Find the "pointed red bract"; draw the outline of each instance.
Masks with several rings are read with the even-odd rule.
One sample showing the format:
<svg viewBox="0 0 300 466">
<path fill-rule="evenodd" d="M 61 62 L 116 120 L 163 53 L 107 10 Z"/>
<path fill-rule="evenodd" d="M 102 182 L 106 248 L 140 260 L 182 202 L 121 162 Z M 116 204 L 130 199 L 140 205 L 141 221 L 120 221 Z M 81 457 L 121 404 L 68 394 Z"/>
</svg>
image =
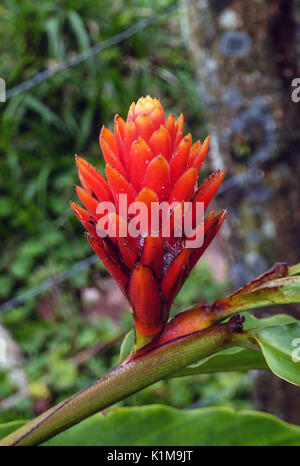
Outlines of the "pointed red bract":
<svg viewBox="0 0 300 466">
<path fill-rule="evenodd" d="M 141 136 L 132 144 L 130 152 L 128 166 L 128 170 L 129 176 L 131 183 L 138 192 L 141 189 L 146 170 L 149 164 L 154 157 L 153 153 L 148 145 Z"/>
<path fill-rule="evenodd" d="M 97 208 L 99 204 L 99 202 L 87 193 L 84 189 L 79 186 L 76 186 L 76 191 L 79 198 L 83 204 L 90 213 L 94 219 L 98 219 L 100 217 L 97 213 Z"/>
<path fill-rule="evenodd" d="M 182 113 L 177 120 L 175 126 L 175 134 L 174 149 L 176 149 L 180 142 L 183 136 L 184 118 Z"/>
<path fill-rule="evenodd" d="M 178 180 L 185 170 L 187 166 L 187 160 L 189 155 L 192 139 L 191 135 L 189 133 L 180 143 L 170 161 L 170 173 L 171 183 L 174 184 Z"/>
<path fill-rule="evenodd" d="M 158 196 L 152 189 L 145 187 L 140 191 L 136 197 L 135 201 L 138 202 L 142 202 L 144 206 L 146 206 L 148 214 L 147 219 L 148 217 L 147 228 L 143 233 L 146 234 L 151 230 L 151 205 L 153 205 L 153 203 L 159 203 L 159 199 Z"/>
<path fill-rule="evenodd" d="M 209 137 L 207 137 L 204 141 L 202 145 L 201 145 L 200 140 L 198 145 L 195 145 L 193 150 L 191 150 L 190 156 L 187 164 L 190 168 L 190 166 L 194 166 L 197 170 L 198 173 L 206 157 L 208 151 L 209 145 Z"/>
<path fill-rule="evenodd" d="M 96 223 L 94 219 L 81 207 L 75 203 L 70 201 L 70 205 L 73 211 L 76 216 L 86 229 L 91 235 L 96 236 Z"/>
<path fill-rule="evenodd" d="M 190 249 L 183 249 L 173 261 L 167 270 L 162 280 L 161 284 L 162 290 L 170 307 L 183 282 L 185 275 L 187 271 L 188 263 L 190 255 Z"/>
<path fill-rule="evenodd" d="M 125 167 L 126 169 L 128 165 L 129 156 L 132 145 L 134 142 L 138 137 L 138 133 L 135 125 L 134 122 L 125 122 L 124 129 L 124 134 L 123 143 L 124 147 L 123 152 L 123 163 Z"/>
<path fill-rule="evenodd" d="M 146 337 L 150 337 L 160 332 L 165 324 L 165 314 L 164 303 L 159 284 L 152 269 L 145 265 L 139 265 L 133 269 L 128 289 L 128 298 L 132 305 L 134 321 L 138 331 Z"/>
<path fill-rule="evenodd" d="M 117 282 L 124 295 L 127 297 L 126 291 L 126 287 L 128 283 L 129 279 L 125 272 L 122 270 L 121 266 L 117 265 L 111 258 L 108 254 L 105 249 L 104 241 L 89 235 L 88 234 L 88 239 L 92 248 L 101 260 L 107 269 L 113 277 Z"/>
<path fill-rule="evenodd" d="M 188 269 L 188 274 L 194 266 L 198 261 L 205 251 L 219 230 L 225 220 L 227 211 L 223 209 L 223 211 L 211 221 L 210 227 L 205 229 L 204 241 L 202 246 L 200 248 L 192 249 L 191 256 Z"/>
<path fill-rule="evenodd" d="M 93 167 L 83 159 L 80 157 L 76 156 L 76 163 L 79 171 L 82 176 L 89 186 L 89 190 L 91 189 L 96 195 L 100 201 L 108 201 L 112 200 L 111 190 L 107 182 L 103 176 Z"/>
<path fill-rule="evenodd" d="M 149 164 L 146 170 L 145 175 L 143 182 L 143 186 L 147 187 L 151 189 L 156 193 L 158 197 L 160 202 L 164 201 L 168 198 L 170 191 L 170 168 L 168 163 L 166 159 L 161 154 L 152 160 Z"/>
<path fill-rule="evenodd" d="M 115 149 L 115 151 L 113 151 L 107 140 L 103 135 L 104 130 L 108 131 L 104 126 L 100 134 L 99 140 L 103 155 L 106 162 L 108 164 L 112 166 L 121 174 L 126 177 L 126 172 L 123 165 L 118 156 L 117 154 L 116 146 Z M 116 145 L 114 140 L 114 145 L 115 147 Z"/>
<path fill-rule="evenodd" d="M 192 167 L 186 171 L 179 179 L 176 183 L 172 191 L 168 200 L 169 203 L 176 202 L 189 201 L 194 193 L 196 181 L 197 181 L 197 173 L 196 168 Z"/>
<path fill-rule="evenodd" d="M 224 178 L 225 172 L 224 170 L 219 170 L 215 172 L 209 177 L 203 183 L 198 189 L 193 200 L 194 203 L 199 202 L 203 202 L 205 211 L 208 205 L 215 195 L 219 188 Z"/>
<path fill-rule="evenodd" d="M 92 196 L 93 194 L 93 190 L 87 181 L 84 177 L 82 173 L 78 170 L 78 176 L 80 180 L 82 186 L 87 193 Z"/>
<path fill-rule="evenodd" d="M 107 128 L 104 126 L 103 126 L 100 132 L 99 138 L 101 141 L 101 139 L 105 140 L 108 146 L 113 153 L 117 156 L 117 147 L 114 134 Z"/>
<path fill-rule="evenodd" d="M 143 252 L 141 259 L 141 263 L 144 265 L 148 265 L 152 269 L 155 274 L 156 278 L 160 279 L 162 274 L 164 262 L 163 251 L 163 242 L 161 237 L 157 236 L 147 236 L 144 241 Z"/>
<path fill-rule="evenodd" d="M 117 241 L 120 253 L 127 267 L 131 270 L 137 262 L 139 255 L 139 244 L 138 239 L 130 236 L 128 232 L 128 226 L 127 222 L 118 215 L 114 214 L 111 214 L 111 219 L 115 222 L 117 237 Z M 124 236 L 125 232 L 127 234 Z"/>
<path fill-rule="evenodd" d="M 117 208 L 118 210 L 119 202 L 119 198 L 120 194 L 127 194 L 127 199 L 128 205 L 134 201 L 136 196 L 136 192 L 132 185 L 116 170 L 111 166 L 107 164 L 105 172 L 110 186 L 113 193 Z"/>
<path fill-rule="evenodd" d="M 168 161 L 171 155 L 171 138 L 169 133 L 167 129 L 163 126 L 161 126 L 158 130 L 154 132 L 150 138 L 149 143 L 150 146 L 154 155 L 155 156 L 160 155 L 164 156 Z"/>
<path fill-rule="evenodd" d="M 187 163 L 187 167 L 190 168 L 192 165 L 192 163 L 196 156 L 200 153 L 202 145 L 200 140 L 199 140 L 195 143 L 193 144 L 190 150 L 190 151 Z"/>
<path fill-rule="evenodd" d="M 123 141 L 124 137 L 124 133 L 125 123 L 123 119 L 118 115 L 116 115 L 114 121 L 114 132 L 116 145 L 120 160 L 124 167 L 124 145 Z"/>
<path fill-rule="evenodd" d="M 155 127 L 154 124 L 151 119 L 148 115 L 140 115 L 135 121 L 135 125 L 138 133 L 147 143 L 155 131 Z"/>
</svg>

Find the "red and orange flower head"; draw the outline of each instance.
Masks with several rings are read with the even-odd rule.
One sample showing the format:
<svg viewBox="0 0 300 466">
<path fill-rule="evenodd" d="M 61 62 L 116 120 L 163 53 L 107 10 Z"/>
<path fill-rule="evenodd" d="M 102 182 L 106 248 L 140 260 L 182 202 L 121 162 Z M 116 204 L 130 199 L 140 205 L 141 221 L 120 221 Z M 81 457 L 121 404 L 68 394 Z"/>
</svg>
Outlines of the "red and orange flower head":
<svg viewBox="0 0 300 466">
<path fill-rule="evenodd" d="M 204 232 L 204 239 L 201 246 L 194 248 L 189 247 L 188 239 L 185 234 L 175 235 L 176 221 L 183 218 L 175 215 L 176 208 L 172 208 L 167 216 L 170 221 L 170 235 L 164 235 L 162 226 L 166 223 L 166 215 L 160 215 L 158 229 L 154 235 L 150 228 L 137 237 L 130 234 L 129 224 L 133 214 L 128 210 L 120 212 L 120 196 L 126 194 L 128 206 L 136 201 L 141 202 L 149 208 L 149 225 L 151 221 L 151 206 L 155 203 L 176 203 L 181 208 L 184 203 L 190 201 L 193 210 L 197 202 L 202 202 L 205 210 L 217 191 L 224 177 L 224 171 L 215 171 L 201 186 L 197 187 L 198 173 L 207 153 L 209 142 L 208 138 L 202 143 L 198 141 L 192 145 L 191 134 L 183 135 L 184 118 L 181 114 L 176 121 L 171 113 L 166 120 L 160 100 L 149 96 L 141 98 L 130 106 L 126 122 L 116 114 L 113 133 L 104 126 L 100 133 L 100 144 L 106 164 L 105 179 L 98 171 L 82 158 L 75 157 L 82 187 L 77 186 L 77 194 L 86 210 L 75 203 L 71 203 L 72 209 L 86 229 L 89 242 L 110 273 L 116 280 L 131 306 L 135 327 L 138 332 L 145 337 L 151 338 L 161 332 L 166 325 L 172 303 L 190 272 L 218 231 L 225 218 L 225 210 L 215 217 L 213 212 L 197 226 L 195 212 L 192 212 L 194 233 L 201 227 Z M 104 218 L 104 212 L 98 206 L 107 202 L 113 203 L 116 211 L 107 214 L 107 225 L 112 222 L 116 227 L 117 235 L 98 236 L 97 222 Z"/>
</svg>

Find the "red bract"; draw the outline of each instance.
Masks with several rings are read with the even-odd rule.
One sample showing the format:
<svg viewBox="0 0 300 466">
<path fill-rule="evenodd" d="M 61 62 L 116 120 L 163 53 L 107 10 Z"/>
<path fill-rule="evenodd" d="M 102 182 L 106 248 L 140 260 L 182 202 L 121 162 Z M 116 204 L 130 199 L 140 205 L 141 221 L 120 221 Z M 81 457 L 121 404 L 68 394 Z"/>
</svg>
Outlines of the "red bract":
<svg viewBox="0 0 300 466">
<path fill-rule="evenodd" d="M 161 228 L 166 219 L 161 217 L 158 234 L 151 234 L 148 230 L 138 237 L 132 237 L 128 231 L 128 223 L 132 214 L 119 215 L 119 199 L 121 194 L 126 194 L 128 205 L 132 202 L 139 201 L 150 207 L 152 203 L 166 201 L 170 204 L 174 201 L 180 203 L 192 200 L 193 206 L 198 202 L 203 202 L 205 209 L 216 193 L 224 177 L 224 171 L 215 171 L 201 186 L 197 187 L 198 172 L 205 158 L 209 143 L 208 137 L 202 144 L 198 140 L 193 146 L 191 134 L 183 135 L 184 118 L 181 114 L 176 121 L 172 114 L 166 119 L 160 101 L 149 96 L 140 99 L 130 107 L 126 121 L 116 114 L 113 133 L 103 126 L 100 135 L 100 145 L 107 165 L 105 171 L 106 179 L 93 167 L 82 158 L 76 157 L 82 188 L 77 186 L 77 193 L 86 210 L 72 202 L 72 209 L 87 230 L 87 236 L 91 245 L 110 273 L 116 280 L 131 306 L 136 330 L 145 337 L 153 337 L 163 330 L 167 322 L 172 303 L 190 272 L 216 234 L 223 222 L 226 214 L 225 210 L 215 216 L 213 212 L 204 220 L 204 242 L 200 248 L 188 248 L 186 235 L 178 237 L 174 234 L 176 214 L 171 210 L 171 233 L 169 237 L 162 234 Z M 97 234 L 96 224 L 103 214 L 97 212 L 98 203 L 112 201 L 117 211 L 109 217 L 117 226 L 117 233 L 125 229 L 126 235 L 109 236 L 102 238 Z M 194 214 L 194 227 L 197 227 Z"/>
</svg>

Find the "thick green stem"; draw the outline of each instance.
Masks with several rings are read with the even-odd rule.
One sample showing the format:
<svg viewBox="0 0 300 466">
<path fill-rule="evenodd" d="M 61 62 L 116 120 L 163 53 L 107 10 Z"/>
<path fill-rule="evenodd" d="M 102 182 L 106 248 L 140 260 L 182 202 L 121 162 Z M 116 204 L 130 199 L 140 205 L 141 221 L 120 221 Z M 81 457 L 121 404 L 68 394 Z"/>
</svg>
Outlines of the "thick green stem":
<svg viewBox="0 0 300 466">
<path fill-rule="evenodd" d="M 0 441 L 0 446 L 9 445 L 32 445 L 39 444 L 97 412 L 158 381 L 176 371 L 205 357 L 229 346 L 243 346 L 248 344 L 245 334 L 235 333 L 237 329 L 231 323 L 220 325 L 216 325 L 203 331 L 199 331 L 173 341 L 167 345 L 163 345 L 148 353 L 143 352 L 142 356 L 122 364 L 105 376 L 95 382 L 90 386 L 49 410 Z"/>
</svg>

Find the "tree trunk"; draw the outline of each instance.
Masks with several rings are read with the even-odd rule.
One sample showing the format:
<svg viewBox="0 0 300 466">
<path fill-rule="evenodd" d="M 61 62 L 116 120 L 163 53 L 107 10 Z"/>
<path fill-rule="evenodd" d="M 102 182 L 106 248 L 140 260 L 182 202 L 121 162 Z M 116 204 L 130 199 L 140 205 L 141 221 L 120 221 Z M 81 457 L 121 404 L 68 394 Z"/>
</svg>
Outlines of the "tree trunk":
<svg viewBox="0 0 300 466">
<path fill-rule="evenodd" d="M 229 210 L 227 223 L 228 249 L 231 276 L 235 286 L 240 286 L 278 261 L 285 261 L 292 265 L 300 261 L 300 192 L 298 188 L 300 171 L 300 105 L 292 101 L 292 80 L 299 76 L 300 30 L 300 0 L 197 0 L 191 1 L 185 0 L 187 43 L 196 71 L 196 77 L 201 99 L 207 115 L 208 132 L 211 137 L 211 163 L 214 168 L 226 168 L 227 178 L 223 185 L 222 202 Z M 262 373 L 255 379 L 255 404 L 258 408 L 275 414 L 288 421 L 300 424 L 300 389 L 292 386 L 267 373 Z M 280 310 L 300 318 L 300 306 L 291 306 Z"/>
</svg>

